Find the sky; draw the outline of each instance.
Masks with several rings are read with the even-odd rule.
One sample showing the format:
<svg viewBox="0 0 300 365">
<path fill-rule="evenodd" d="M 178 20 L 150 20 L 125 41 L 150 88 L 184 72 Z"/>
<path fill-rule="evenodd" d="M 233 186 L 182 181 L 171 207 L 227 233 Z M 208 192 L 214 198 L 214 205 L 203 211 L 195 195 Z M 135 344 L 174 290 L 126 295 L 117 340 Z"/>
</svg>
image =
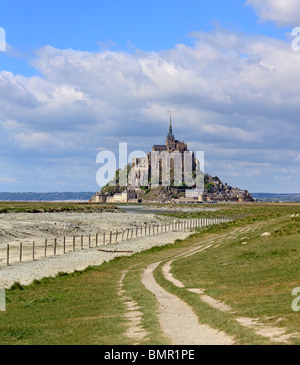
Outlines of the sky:
<svg viewBox="0 0 300 365">
<path fill-rule="evenodd" d="M 218 177 L 227 184 L 253 192 L 299 193 L 300 169 L 300 95 L 299 91 L 300 79 L 300 27 L 300 0 L 113 0 L 109 1 L 99 0 L 0 0 L 0 112 L 0 190 L 9 192 L 98 191 L 96 175 L 100 165 L 96 163 L 97 154 L 103 150 L 118 153 L 119 143 L 128 143 L 128 153 L 137 150 L 149 152 L 154 144 L 164 144 L 171 114 L 175 138 L 187 142 L 189 150 L 205 152 L 205 172 Z M 5 31 L 5 51 L 1 46 Z"/>
</svg>

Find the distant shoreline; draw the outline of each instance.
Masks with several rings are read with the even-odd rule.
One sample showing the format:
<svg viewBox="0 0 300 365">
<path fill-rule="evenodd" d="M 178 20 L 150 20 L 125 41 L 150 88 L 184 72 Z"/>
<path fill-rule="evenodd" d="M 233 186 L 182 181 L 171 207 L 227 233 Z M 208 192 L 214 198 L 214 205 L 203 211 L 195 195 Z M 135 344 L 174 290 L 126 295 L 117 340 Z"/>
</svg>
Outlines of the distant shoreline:
<svg viewBox="0 0 300 365">
<path fill-rule="evenodd" d="M 83 203 L 87 203 L 90 198 L 96 193 L 94 192 L 56 192 L 42 193 L 28 192 L 20 193 L 0 192 L 0 201 L 7 202 L 64 202 Z"/>
<path fill-rule="evenodd" d="M 94 192 L 55 192 L 43 193 L 27 192 L 21 193 L 13 192 L 15 193 L 7 192 L 0 192 L 0 201 L 5 202 L 53 202 L 87 203 L 90 198 L 96 193 Z M 300 202 L 300 193 L 251 193 L 253 197 L 259 201 L 264 202 Z"/>
</svg>

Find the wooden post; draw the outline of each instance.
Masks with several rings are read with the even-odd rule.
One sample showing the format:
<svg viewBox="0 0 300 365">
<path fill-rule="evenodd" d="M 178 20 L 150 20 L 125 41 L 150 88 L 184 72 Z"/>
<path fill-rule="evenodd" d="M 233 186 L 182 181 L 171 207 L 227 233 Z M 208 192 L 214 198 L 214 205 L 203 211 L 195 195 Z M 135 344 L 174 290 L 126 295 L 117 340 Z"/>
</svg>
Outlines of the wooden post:
<svg viewBox="0 0 300 365">
<path fill-rule="evenodd" d="M 57 244 L 57 240 L 55 237 L 54 242 L 54 256 L 56 256 L 56 248 Z"/>
<path fill-rule="evenodd" d="M 47 239 L 45 239 L 44 255 L 46 259 L 47 256 Z"/>
<path fill-rule="evenodd" d="M 109 244 L 111 244 L 112 238 L 112 231 L 110 231 L 110 235 Z"/>
<path fill-rule="evenodd" d="M 83 235 L 81 235 L 81 250 L 83 250 Z"/>
<path fill-rule="evenodd" d="M 105 231 L 103 234 L 103 245 L 105 245 Z"/>
<path fill-rule="evenodd" d="M 129 229 L 127 229 L 127 235 L 126 238 L 128 242 L 129 236 Z"/>
<path fill-rule="evenodd" d="M 124 239 L 124 230 L 122 230 L 122 242 Z"/>
<path fill-rule="evenodd" d="M 118 230 L 116 233 L 115 244 L 117 244 L 118 234 Z"/>
<path fill-rule="evenodd" d="M 64 236 L 63 238 L 63 252 L 65 255 L 66 252 L 65 250 L 66 246 L 65 248 L 66 244 L 66 240 Z"/>
<path fill-rule="evenodd" d="M 91 235 L 89 233 L 89 249 L 91 246 Z"/>
<path fill-rule="evenodd" d="M 35 259 L 35 243 L 33 240 L 32 252 L 33 258 L 33 262 Z"/>
<path fill-rule="evenodd" d="M 7 244 L 7 266 L 9 266 L 9 244 Z"/>
<path fill-rule="evenodd" d="M 20 264 L 22 261 L 22 242 L 20 242 Z"/>
<path fill-rule="evenodd" d="M 75 252 L 75 236 L 73 236 L 73 252 Z"/>
<path fill-rule="evenodd" d="M 98 233 L 96 233 L 96 247 L 98 247 Z"/>
</svg>

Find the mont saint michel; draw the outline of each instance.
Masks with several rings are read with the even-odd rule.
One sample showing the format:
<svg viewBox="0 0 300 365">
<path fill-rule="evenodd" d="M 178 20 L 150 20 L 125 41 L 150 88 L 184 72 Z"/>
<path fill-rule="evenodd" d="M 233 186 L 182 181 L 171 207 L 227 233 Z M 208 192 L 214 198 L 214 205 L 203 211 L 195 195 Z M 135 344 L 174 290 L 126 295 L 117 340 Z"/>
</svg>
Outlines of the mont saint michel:
<svg viewBox="0 0 300 365">
<path fill-rule="evenodd" d="M 116 183 L 114 187 L 109 184 L 105 186 L 88 201 L 92 203 L 98 202 L 107 203 L 136 203 L 140 202 L 183 203 L 222 202 L 250 202 L 254 201 L 252 195 L 246 190 L 231 186 L 227 183 L 223 183 L 220 178 L 208 174 L 204 174 L 203 179 L 203 188 L 199 189 L 196 183 L 192 186 L 187 186 L 184 181 L 184 175 L 183 171 L 187 164 L 186 160 L 183 156 L 190 155 L 190 169 L 194 178 L 199 170 L 199 162 L 191 150 L 190 152 L 186 143 L 175 138 L 173 131 L 172 121 L 170 117 L 169 129 L 165 139 L 165 144 L 154 144 L 151 151 L 147 153 L 147 157 L 137 157 L 132 159 L 132 163 L 125 168 L 129 179 L 127 186 L 120 186 L 119 181 L 119 176 L 125 170 L 117 170 L 115 178 Z M 181 182 L 179 187 L 175 182 L 175 177 L 176 171 L 175 160 L 176 152 L 180 158 L 180 176 Z M 170 178 L 168 186 L 164 186 L 162 177 L 164 168 L 170 172 Z M 154 173 L 153 164 L 157 166 L 156 174 Z M 156 176 L 156 184 L 152 184 Z M 166 166 L 161 161 L 167 161 Z M 163 160 L 163 156 L 167 156 L 167 159 Z"/>
</svg>

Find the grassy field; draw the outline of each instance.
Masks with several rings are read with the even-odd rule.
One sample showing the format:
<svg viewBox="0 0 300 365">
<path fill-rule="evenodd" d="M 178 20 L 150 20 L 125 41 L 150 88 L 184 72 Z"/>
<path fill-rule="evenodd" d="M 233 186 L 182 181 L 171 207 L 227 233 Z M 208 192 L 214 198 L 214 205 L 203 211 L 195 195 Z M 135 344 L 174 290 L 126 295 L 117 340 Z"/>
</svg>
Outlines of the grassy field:
<svg viewBox="0 0 300 365">
<path fill-rule="evenodd" d="M 115 205 L 109 204 L 84 203 L 68 202 L 0 202 L 0 213 L 31 213 L 66 212 L 97 212 L 114 211 L 118 209 Z"/>
<path fill-rule="evenodd" d="M 265 224 L 254 230 L 244 231 L 223 242 L 219 247 L 189 256 L 176 259 L 172 266 L 172 274 L 183 282 L 186 288 L 202 288 L 210 296 L 231 306 L 235 313 L 222 313 L 202 301 L 199 296 L 183 288 L 177 288 L 162 275 L 161 264 L 155 271 L 156 280 L 167 290 L 173 293 L 192 306 L 200 321 L 232 335 L 238 344 L 273 344 L 270 340 L 241 325 L 235 320 L 237 316 L 258 318 L 264 323 L 287 329 L 287 333 L 299 332 L 300 324 L 300 313 L 292 311 L 291 304 L 294 298 L 291 294 L 294 287 L 300 287 L 300 215 L 300 204 L 246 204 L 244 205 L 222 205 L 220 211 L 204 213 L 211 215 L 247 215 L 245 218 L 218 226 L 203 228 L 182 242 L 178 240 L 175 244 L 153 249 L 128 257 L 118 258 L 108 263 L 69 275 L 61 274 L 55 278 L 46 278 L 27 287 L 23 287 L 17 284 L 6 292 L 7 301 L 6 312 L 0 312 L 0 344 L 74 344 L 129 345 L 135 343 L 125 335 L 127 325 L 126 306 L 122 297 L 118 294 L 120 278 L 124 270 L 128 271 L 124 281 L 124 289 L 127 295 L 135 301 L 143 314 L 141 324 L 147 332 L 147 337 L 139 343 L 148 345 L 169 344 L 169 340 L 161 330 L 157 315 L 158 305 L 153 294 L 147 291 L 140 280 L 143 270 L 151 263 L 173 258 L 200 242 L 222 235 L 230 234 L 237 228 L 246 228 L 261 223 Z M 300 344 L 300 338 L 291 339 L 291 344 Z M 260 236 L 265 231 L 270 232 L 270 236 Z M 190 213 L 183 213 L 180 217 L 190 217 Z"/>
</svg>

